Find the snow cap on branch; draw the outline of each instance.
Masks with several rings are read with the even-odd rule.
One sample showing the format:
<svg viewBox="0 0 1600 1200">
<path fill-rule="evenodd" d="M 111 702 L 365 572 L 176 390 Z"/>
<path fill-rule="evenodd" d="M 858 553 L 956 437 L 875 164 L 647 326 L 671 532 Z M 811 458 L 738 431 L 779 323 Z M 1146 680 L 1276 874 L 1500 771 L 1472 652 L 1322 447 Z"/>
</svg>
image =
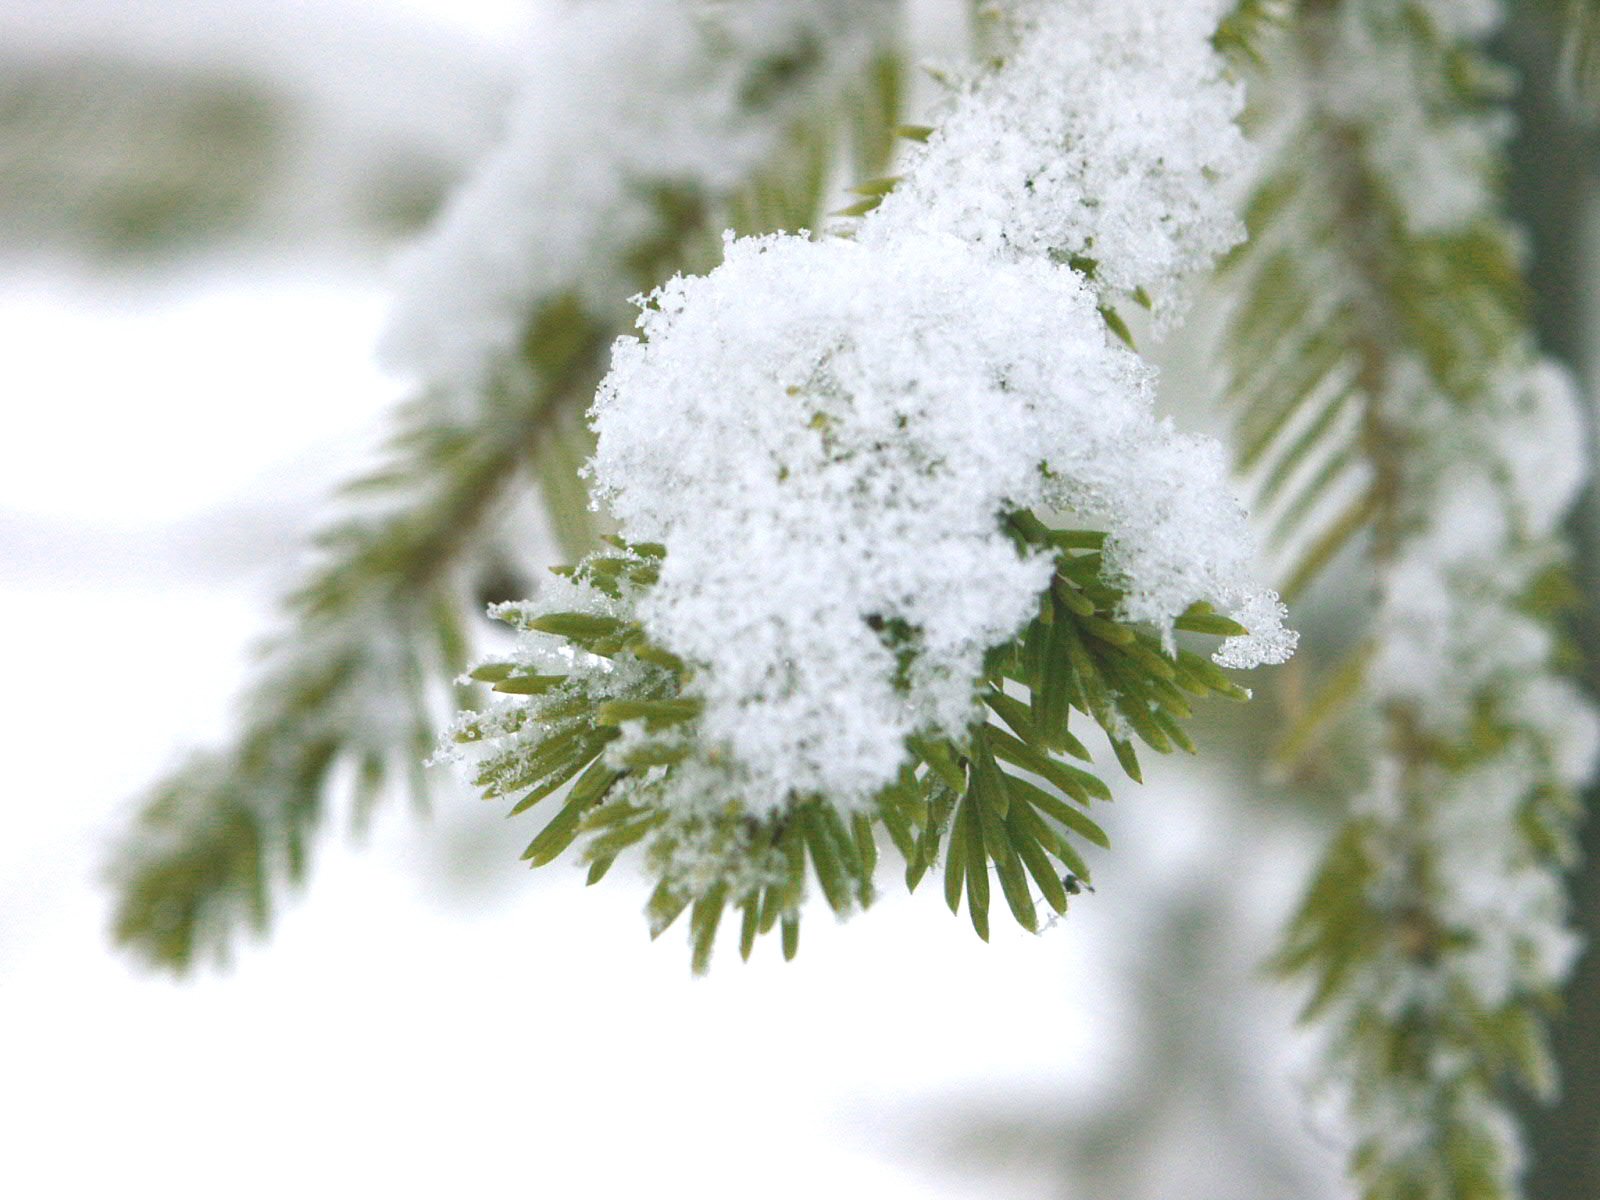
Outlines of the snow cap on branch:
<svg viewBox="0 0 1600 1200">
<path fill-rule="evenodd" d="M 1037 262 L 1000 267 L 955 238 L 933 236 L 874 246 L 780 236 L 729 243 L 725 264 L 706 278 L 677 279 L 660 291 L 640 322 L 645 341 L 621 343 L 595 409 L 598 489 L 631 539 L 665 542 L 670 552 L 640 615 L 652 637 L 699 667 L 707 732 L 769 784 L 773 804 L 795 791 L 863 803 L 899 768 L 905 736 L 923 728 L 958 734 L 972 719 L 972 692 L 985 650 L 1008 639 L 1033 611 L 1053 569 L 1048 558 L 1022 559 L 999 525 L 1004 510 L 1042 503 L 1048 483 L 1041 464 L 1055 458 L 1065 470 L 1144 422 L 1149 373 L 1133 354 L 1108 347 L 1091 297 L 1077 276 Z M 901 629 L 915 657 L 905 694 L 896 689 L 896 649 L 889 631 Z"/>
<path fill-rule="evenodd" d="M 1239 164 L 1238 97 L 1208 41 L 1216 23 L 1187 4 L 1081 0 L 1022 10 L 1017 55 L 963 95 L 904 183 L 850 240 L 783 236 L 727 242 L 724 264 L 705 278 L 676 279 L 651 297 L 640 320 L 641 341 L 621 340 L 595 408 L 597 489 L 630 539 L 667 545 L 661 577 L 639 605 L 648 635 L 693 666 L 706 735 L 739 765 L 753 807 L 777 807 L 808 793 L 862 807 L 897 773 L 909 733 L 961 734 L 976 717 L 975 690 L 985 653 L 1013 637 L 1033 614 L 1054 568 L 1047 555 L 1022 556 L 1001 525 L 1007 511 L 1064 508 L 1106 533 L 1105 573 L 1127 592 L 1122 615 L 1171 632 L 1173 619 L 1198 600 L 1249 618 L 1253 635 L 1228 643 L 1218 660 L 1235 667 L 1283 660 L 1294 646 L 1275 596 L 1249 585 L 1251 542 L 1218 449 L 1153 417 L 1154 371 L 1107 332 L 1101 288 L 1169 293 L 1177 276 L 1209 261 L 1239 236 L 1215 176 Z M 1092 279 L 1069 258 L 1099 255 Z"/>
<path fill-rule="evenodd" d="M 1211 0 L 1053 0 L 1012 5 L 1010 38 L 1016 47 L 1003 69 L 979 75 L 907 166 L 905 178 L 868 225 L 948 232 L 1003 257 L 1091 261 L 1093 281 L 1109 298 L 1144 293 L 1161 313 L 1172 307 L 1179 282 L 1243 239 L 1243 229 L 1223 181 L 1237 176 L 1249 159 L 1248 146 L 1235 122 L 1244 104 L 1243 84 L 1227 77 L 1224 62 L 1209 43 L 1226 6 Z"/>
</svg>

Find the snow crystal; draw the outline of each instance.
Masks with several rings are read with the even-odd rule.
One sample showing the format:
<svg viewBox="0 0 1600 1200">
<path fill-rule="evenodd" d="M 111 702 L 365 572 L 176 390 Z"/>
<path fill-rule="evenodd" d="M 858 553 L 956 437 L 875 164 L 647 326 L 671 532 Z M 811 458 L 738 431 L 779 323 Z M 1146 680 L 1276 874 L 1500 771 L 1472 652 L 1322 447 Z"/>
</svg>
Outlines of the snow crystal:
<svg viewBox="0 0 1600 1200">
<path fill-rule="evenodd" d="M 1507 707 L 1515 716 L 1518 723 L 1536 735 L 1555 779 L 1564 786 L 1578 788 L 1592 779 L 1600 762 L 1600 718 L 1591 702 L 1571 680 L 1547 675 L 1534 675 L 1523 680 L 1509 691 Z"/>
<path fill-rule="evenodd" d="M 1298 642 L 1298 634 L 1282 625 L 1288 610 L 1273 590 L 1250 593 L 1241 604 L 1230 612 L 1231 616 L 1249 631 L 1246 635 L 1227 639 L 1213 655 L 1213 659 L 1221 666 L 1240 669 L 1285 662 L 1292 656 Z"/>
</svg>

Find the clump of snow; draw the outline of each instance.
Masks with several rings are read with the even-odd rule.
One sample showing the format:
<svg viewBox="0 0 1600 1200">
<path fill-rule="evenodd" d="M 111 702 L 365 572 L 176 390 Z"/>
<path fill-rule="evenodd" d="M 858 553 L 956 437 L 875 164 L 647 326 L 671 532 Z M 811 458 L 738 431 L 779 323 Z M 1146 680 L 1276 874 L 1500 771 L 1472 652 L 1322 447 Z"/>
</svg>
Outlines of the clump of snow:
<svg viewBox="0 0 1600 1200">
<path fill-rule="evenodd" d="M 1593 704 L 1571 680 L 1544 674 L 1529 677 L 1507 691 L 1507 705 L 1519 724 L 1533 733 L 1544 757 L 1546 770 L 1561 786 L 1580 788 L 1592 779 L 1600 762 L 1600 717 Z"/>
<path fill-rule="evenodd" d="M 395 370 L 446 391 L 474 395 L 517 349 L 537 306 L 558 295 L 575 294 L 597 313 L 614 313 L 640 285 L 628 269 L 625 251 L 659 231 L 657 196 L 667 188 L 710 199 L 734 190 L 773 152 L 790 123 L 857 72 L 885 35 L 894 6 L 886 0 L 744 0 L 736 4 L 691 3 L 684 0 L 587 0 L 549 16 L 501 146 L 454 198 L 436 229 L 398 264 L 399 303 L 383 344 L 383 357 Z"/>
<path fill-rule="evenodd" d="M 1551 360 L 1535 360 L 1502 382 L 1506 416 L 1491 433 L 1495 454 L 1507 474 L 1506 487 L 1528 536 L 1551 537 L 1572 507 L 1590 472 L 1592 448 L 1577 386 L 1570 373 Z"/>
<path fill-rule="evenodd" d="M 1404 531 L 1382 573 L 1371 686 L 1379 698 L 1406 702 L 1427 729 L 1445 733 L 1462 726 L 1483 697 L 1548 669 L 1554 642 L 1547 622 L 1523 610 L 1522 597 L 1535 578 L 1558 561 L 1552 538 L 1589 472 L 1586 436 L 1570 376 L 1520 343 L 1511 348 L 1470 408 L 1441 391 L 1414 359 L 1397 363 L 1385 405 L 1391 421 L 1412 448 L 1406 467 Z"/>
<path fill-rule="evenodd" d="M 1244 102 L 1243 84 L 1230 79 L 1209 41 L 1227 7 L 1215 0 L 1055 0 L 1012 5 L 1014 51 L 1003 69 L 979 75 L 922 150 L 908 160 L 905 179 L 868 224 L 952 233 L 1001 257 L 1094 260 L 1093 280 L 1109 297 L 1143 291 L 1161 311 L 1171 307 L 1178 283 L 1242 239 L 1243 231 L 1223 181 L 1237 176 L 1249 157 L 1236 121 Z"/>
<path fill-rule="evenodd" d="M 1248 592 L 1241 603 L 1228 614 L 1247 630 L 1247 634 L 1227 639 L 1212 657 L 1220 666 L 1241 669 L 1286 662 L 1293 654 L 1298 643 L 1298 633 L 1282 625 L 1288 613 L 1277 592 L 1269 590 Z"/>
<path fill-rule="evenodd" d="M 792 795 L 820 792 L 843 804 L 864 803 L 899 769 L 905 736 L 922 728 L 959 733 L 973 717 L 973 688 L 985 650 L 1010 638 L 1033 612 L 1053 570 L 1050 557 L 1021 558 L 999 524 L 1006 509 L 1040 504 L 1051 489 L 1046 463 L 1066 474 L 1139 426 L 1148 431 L 1148 370 L 1131 354 L 1108 345 L 1093 299 L 1076 275 L 1039 262 L 1001 266 L 953 237 L 930 236 L 870 245 L 779 236 L 729 243 L 725 263 L 708 277 L 676 280 L 658 293 L 640 321 L 644 341 L 620 343 L 593 415 L 601 443 L 594 467 L 600 491 L 630 539 L 664 541 L 669 549 L 660 580 L 642 602 L 640 616 L 652 636 L 699 668 L 695 687 L 708 701 L 703 729 L 756 775 L 758 803 L 781 805 Z M 916 657 L 908 680 L 896 687 L 895 623 L 904 623 Z"/>
<path fill-rule="evenodd" d="M 1578 939 L 1564 927 L 1566 912 L 1564 880 L 1555 872 L 1531 869 L 1528 853 L 1518 839 L 1505 837 L 1507 828 L 1514 828 L 1527 797 L 1541 785 L 1542 767 L 1524 744 L 1466 772 L 1432 780 L 1439 790 L 1435 816 L 1438 889 L 1434 910 L 1448 928 L 1472 931 L 1471 943 L 1447 965 L 1446 972 L 1490 1011 L 1506 1005 L 1529 978 L 1560 979 L 1573 963 Z"/>
</svg>

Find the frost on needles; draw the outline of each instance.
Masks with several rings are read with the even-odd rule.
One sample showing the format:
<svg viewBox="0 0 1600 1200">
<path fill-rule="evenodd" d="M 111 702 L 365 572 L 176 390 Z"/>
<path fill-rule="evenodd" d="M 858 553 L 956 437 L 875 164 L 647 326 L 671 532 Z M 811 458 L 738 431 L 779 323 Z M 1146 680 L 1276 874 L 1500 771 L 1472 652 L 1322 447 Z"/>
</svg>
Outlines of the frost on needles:
<svg viewBox="0 0 1600 1200">
<path fill-rule="evenodd" d="M 1180 726 L 1193 696 L 1243 694 L 1208 660 L 1177 643 L 1179 629 L 1225 636 L 1215 662 L 1240 668 L 1285 660 L 1294 645 L 1276 597 L 1251 583 L 1252 545 L 1219 448 L 1154 417 L 1155 370 L 1127 346 L 1114 305 L 1127 298 L 1173 313 L 1178 282 L 1240 238 L 1224 187 L 1246 158 L 1235 122 L 1243 96 L 1210 44 L 1219 13 L 1208 4 L 1082 0 L 1009 9 L 996 65 L 957 88 L 940 125 L 862 221 L 822 238 L 796 233 L 726 241 L 723 264 L 704 277 L 678 277 L 644 300 L 638 338 L 620 340 L 591 416 L 599 439 L 592 481 L 622 528 L 617 553 L 591 557 L 535 602 L 502 613 L 524 632 L 515 655 L 475 672 L 515 699 L 461 720 L 453 740 L 475 750 L 480 787 L 525 807 L 577 780 L 528 857 L 548 862 L 583 834 L 596 879 L 623 849 L 642 842 L 659 882 L 650 913 L 659 930 L 690 905 L 697 965 L 703 965 L 725 906 L 743 910 L 742 948 L 781 921 L 792 954 L 799 903 L 813 874 L 836 912 L 870 900 L 878 823 L 903 852 L 912 886 L 942 855 L 947 899 L 985 934 L 991 872 L 1019 922 L 1035 927 L 1035 895 L 1064 910 L 1061 870 L 1088 873 L 1073 840 L 1105 841 L 1083 809 L 1110 792 L 1097 775 L 1062 760 L 1090 754 L 1068 727 L 1071 709 L 1091 716 L 1109 736 L 1124 770 L 1138 777 L 1135 737 L 1159 751 L 1190 745 Z"/>
</svg>

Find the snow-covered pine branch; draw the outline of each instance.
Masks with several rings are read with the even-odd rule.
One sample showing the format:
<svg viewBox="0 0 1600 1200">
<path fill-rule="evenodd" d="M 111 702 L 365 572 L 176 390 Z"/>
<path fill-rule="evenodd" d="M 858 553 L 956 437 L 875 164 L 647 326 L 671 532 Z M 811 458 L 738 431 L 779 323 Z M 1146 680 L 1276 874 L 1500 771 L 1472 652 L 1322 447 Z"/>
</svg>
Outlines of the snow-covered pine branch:
<svg viewBox="0 0 1600 1200">
<path fill-rule="evenodd" d="M 243 698 L 236 737 L 159 782 L 115 854 L 116 938 L 148 961 L 179 971 L 225 950 L 240 930 L 266 928 L 281 884 L 302 879 L 336 768 L 354 762 L 359 807 L 369 803 L 388 776 L 413 774 L 434 740 L 434 696 L 470 657 L 467 632 L 484 572 L 528 551 L 500 552 L 508 514 L 525 501 L 529 475 L 541 472 L 552 522 L 580 547 L 593 536 L 574 503 L 572 469 L 588 452 L 587 432 L 575 418 L 592 397 L 610 339 L 627 326 L 626 295 L 704 261 L 724 223 L 772 229 L 817 215 L 836 126 L 854 114 L 865 128 L 893 126 L 898 76 L 889 2 L 767 0 L 728 7 L 649 0 L 595 0 L 556 25 L 535 61 L 503 142 L 400 271 L 409 286 L 387 342 L 390 364 L 415 377 L 422 394 L 403 409 L 383 466 L 348 489 L 340 519 L 318 537 L 316 561 L 287 601 L 287 616 Z M 872 133 L 856 149 L 866 163 L 881 155 L 884 137 Z"/>
<path fill-rule="evenodd" d="M 1517 1196 L 1520 1140 L 1500 1090 L 1508 1072 L 1541 1093 L 1552 1088 L 1542 1023 L 1574 954 L 1561 872 L 1571 853 L 1574 790 L 1592 777 L 1600 735 L 1593 710 L 1560 668 L 1559 585 L 1567 552 L 1559 525 L 1589 471 L 1585 436 L 1571 380 L 1538 352 L 1527 326 L 1514 232 L 1503 217 L 1496 182 L 1508 122 L 1488 98 L 1496 73 L 1474 48 L 1500 21 L 1500 4 L 1429 0 L 1346 0 L 1308 6 L 1286 48 L 1281 146 L 1256 197 L 1252 249 L 1239 268 L 1244 292 L 1232 329 L 1243 456 L 1262 481 L 1262 498 L 1306 549 L 1291 586 L 1305 587 L 1345 544 L 1365 533 L 1377 608 L 1367 638 L 1287 740 L 1301 754 L 1340 713 L 1366 748 L 1350 811 L 1292 931 L 1281 962 L 1314 989 L 1308 1010 L 1330 1038 L 1330 1083 L 1353 1121 L 1355 1173 L 1366 1197 Z"/>
<path fill-rule="evenodd" d="M 650 908 L 658 931 L 692 903 L 696 965 L 703 968 L 724 906 L 744 910 L 743 950 L 781 918 L 791 954 L 808 859 L 835 910 L 870 897 L 874 824 L 884 821 L 919 878 L 948 830 L 945 894 L 954 908 L 965 890 L 975 923 L 985 933 L 990 862 L 1016 917 L 1034 926 L 1026 872 L 1060 911 L 1066 900 L 1049 855 L 1082 872 L 1066 833 L 1097 839 L 1098 829 L 1071 806 L 997 764 L 1038 774 L 1076 802 L 1110 794 L 1097 777 L 1049 756 L 1088 753 L 1066 728 L 1069 706 L 1096 718 L 1134 774 L 1133 735 L 1162 750 L 1186 743 L 1184 693 L 1237 692 L 1211 665 L 1175 647 L 1178 627 L 1230 634 L 1215 658 L 1229 667 L 1283 661 L 1294 646 L 1275 596 L 1250 582 L 1251 544 L 1218 447 L 1153 417 L 1154 370 L 1119 339 L 1115 304 L 1132 299 L 1170 315 L 1182 277 L 1208 264 L 1240 236 L 1224 187 L 1247 158 L 1235 121 L 1243 95 L 1211 43 L 1221 12 L 1211 4 L 1077 0 L 1007 6 L 999 60 L 959 86 L 937 131 L 911 156 L 886 198 L 843 236 L 728 239 L 722 264 L 704 277 L 679 277 L 647 299 L 637 340 L 621 340 L 595 406 L 594 482 L 629 542 L 577 568 L 572 581 L 506 615 L 525 630 L 517 658 L 480 669 L 502 691 L 535 695 L 462 720 L 455 740 L 481 749 L 478 783 L 524 808 L 582 775 L 528 856 L 545 863 L 586 832 L 597 878 L 623 848 L 646 839 L 660 883 Z M 1066 514 L 1080 532 L 1051 531 L 1032 512 Z M 985 699 L 1017 736 L 984 722 Z"/>
</svg>

